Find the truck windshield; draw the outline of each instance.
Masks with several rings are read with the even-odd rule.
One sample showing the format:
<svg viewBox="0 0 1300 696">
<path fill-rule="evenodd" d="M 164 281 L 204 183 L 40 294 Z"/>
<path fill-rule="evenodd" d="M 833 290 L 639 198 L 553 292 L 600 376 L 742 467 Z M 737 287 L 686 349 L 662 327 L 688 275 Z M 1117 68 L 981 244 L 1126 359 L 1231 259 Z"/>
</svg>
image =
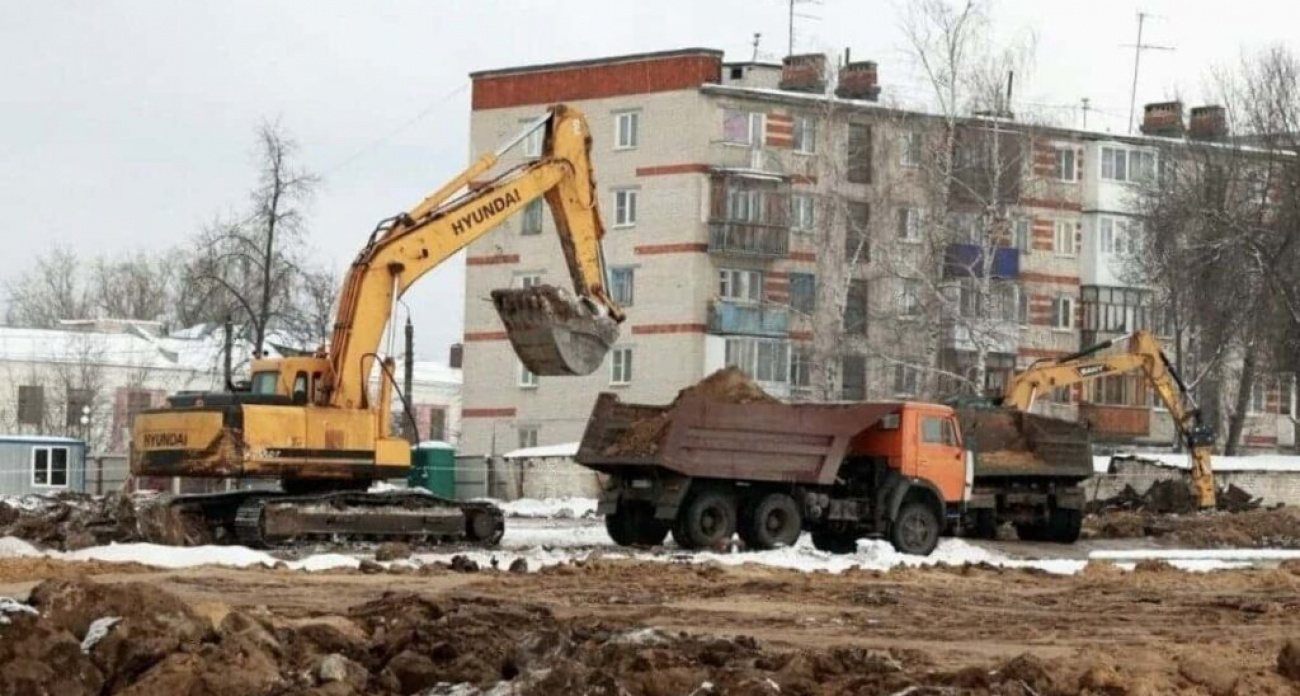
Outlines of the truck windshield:
<svg viewBox="0 0 1300 696">
<path fill-rule="evenodd" d="M 251 393 L 255 394 L 268 395 L 275 394 L 278 380 L 278 372 L 274 371 L 263 371 L 253 374 L 251 385 Z"/>
</svg>

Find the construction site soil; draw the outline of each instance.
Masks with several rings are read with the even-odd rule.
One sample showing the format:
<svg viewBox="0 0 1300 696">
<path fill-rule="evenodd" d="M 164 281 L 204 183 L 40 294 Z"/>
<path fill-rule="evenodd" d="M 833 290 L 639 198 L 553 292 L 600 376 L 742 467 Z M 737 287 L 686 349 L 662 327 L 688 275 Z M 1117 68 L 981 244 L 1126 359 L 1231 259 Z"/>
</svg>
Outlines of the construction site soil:
<svg viewBox="0 0 1300 696">
<path fill-rule="evenodd" d="M 852 570 L 836 575 L 749 566 L 728 567 L 610 560 L 577 561 L 528 574 L 499 571 L 460 572 L 431 564 L 413 574 L 309 573 L 270 569 L 201 568 L 179 571 L 75 565 L 98 576 L 74 579 L 62 561 L 20 566 L 0 559 L 0 593 L 28 603 L 0 602 L 0 694 L 252 694 L 473 694 L 477 693 L 681 695 L 694 694 L 954 694 L 1138 696 L 1300 694 L 1300 640 L 1300 568 L 1237 570 L 1194 575 L 1152 562 L 1130 572 L 1095 562 L 1075 577 L 978 566 Z"/>
<path fill-rule="evenodd" d="M 1083 537 L 1100 539 L 1153 538 L 1164 544 L 1188 548 L 1271 548 L 1300 549 L 1300 508 L 1279 508 L 1234 513 L 1228 512 L 1213 512 L 1178 514 L 1162 514 L 1141 510 L 1113 510 L 1096 513 L 1085 518 Z"/>
</svg>

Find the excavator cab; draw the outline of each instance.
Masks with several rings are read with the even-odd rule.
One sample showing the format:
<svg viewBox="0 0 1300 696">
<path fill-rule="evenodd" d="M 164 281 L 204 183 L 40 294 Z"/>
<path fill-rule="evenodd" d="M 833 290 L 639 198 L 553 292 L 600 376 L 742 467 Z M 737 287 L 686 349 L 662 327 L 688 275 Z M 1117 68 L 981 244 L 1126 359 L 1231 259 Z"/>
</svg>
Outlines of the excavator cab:
<svg viewBox="0 0 1300 696">
<path fill-rule="evenodd" d="M 491 292 L 492 301 L 506 328 L 511 345 L 523 365 L 531 372 L 540 376 L 584 376 L 600 368 L 606 354 L 619 335 L 618 324 L 602 306 L 585 297 L 579 298 L 558 287 L 541 285 L 522 289 L 499 289 Z"/>
</svg>

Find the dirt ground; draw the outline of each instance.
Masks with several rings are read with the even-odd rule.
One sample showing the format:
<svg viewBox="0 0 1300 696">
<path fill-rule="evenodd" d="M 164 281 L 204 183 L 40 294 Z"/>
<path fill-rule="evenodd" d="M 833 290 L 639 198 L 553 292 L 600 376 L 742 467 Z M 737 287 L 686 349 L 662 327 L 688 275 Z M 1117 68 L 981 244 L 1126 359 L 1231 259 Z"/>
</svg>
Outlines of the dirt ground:
<svg viewBox="0 0 1300 696">
<path fill-rule="evenodd" d="M 1111 510 L 1085 517 L 1084 538 L 1100 539 L 1151 538 L 1165 544 L 1189 548 L 1300 548 L 1300 508 L 1281 508 L 1233 513 L 1215 512 L 1169 515 L 1140 510 L 1131 511 Z"/>
<path fill-rule="evenodd" d="M 0 626 L 0 693 L 32 693 L 36 683 L 62 694 L 232 694 L 477 693 L 506 681 L 509 694 L 996 694 L 1033 695 L 1296 694 L 1300 676 L 1300 643 L 1278 663 L 1289 639 L 1300 639 L 1300 566 L 1192 574 L 1149 563 L 1130 573 L 1096 563 L 1075 577 L 976 566 L 810 573 L 755 566 L 730 567 L 608 560 L 577 561 L 526 575 L 502 571 L 458 572 L 437 565 L 402 574 L 207 568 L 173 571 L 17 559 L 0 561 L 0 594 L 28 600 L 39 615 L 18 611 Z M 121 617 L 84 651 L 76 649 L 103 617 Z M 98 574 L 71 581 L 82 570 Z"/>
</svg>

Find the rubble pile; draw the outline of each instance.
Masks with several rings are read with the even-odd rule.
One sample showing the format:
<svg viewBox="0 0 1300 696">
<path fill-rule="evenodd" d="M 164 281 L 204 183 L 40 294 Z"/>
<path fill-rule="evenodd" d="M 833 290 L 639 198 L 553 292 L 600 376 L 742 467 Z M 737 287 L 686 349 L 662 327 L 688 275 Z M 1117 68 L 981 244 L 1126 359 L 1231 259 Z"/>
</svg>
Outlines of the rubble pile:
<svg viewBox="0 0 1300 696">
<path fill-rule="evenodd" d="M 735 367 L 727 367 L 713 373 L 694 385 L 680 391 L 670 405 L 634 423 L 603 451 L 606 456 L 622 456 L 647 457 L 656 454 L 669 425 L 673 408 L 685 398 L 695 395 L 711 401 L 735 404 L 764 403 L 779 403 L 779 400 L 767 394 L 741 370 Z"/>
<path fill-rule="evenodd" d="M 1109 693 L 1203 694 L 1208 673 L 1137 672 L 1101 659 L 1045 661 L 1028 654 L 998 664 L 954 669 L 920 651 L 905 649 L 884 651 L 845 646 L 783 651 L 749 637 L 700 636 L 590 618 L 561 619 L 544 607 L 485 598 L 432 599 L 394 591 L 335 614 L 285 617 L 265 609 L 239 610 L 212 603 L 192 606 L 147 584 L 99 584 L 84 580 L 50 580 L 35 588 L 27 603 L 0 599 L 0 693 L 104 694 L 118 696 L 169 693 L 218 696 L 284 694 L 321 696 L 502 693 L 523 694 L 596 693 L 640 695 L 725 693 L 754 694 L 930 693 L 1079 695 Z M 1288 693 L 1296 672 L 1296 646 L 1281 647 L 1277 668 L 1234 677 L 1234 686 L 1249 686 L 1251 693 Z"/>
<path fill-rule="evenodd" d="M 33 495 L 0 500 L 0 537 L 11 536 L 20 538 L 42 547 L 68 551 L 115 542 L 120 543 L 147 541 L 166 543 L 179 533 L 180 521 L 168 519 L 161 497 L 154 493 L 112 494 L 98 497 L 79 493 L 62 493 L 52 496 Z"/>
<path fill-rule="evenodd" d="M 1280 508 L 1236 513 L 1226 512 L 1213 512 L 1182 514 L 1160 514 L 1145 510 L 1112 510 L 1090 515 L 1084 520 L 1084 537 L 1089 538 L 1111 539 L 1149 537 L 1187 548 L 1271 548 L 1300 549 L 1300 509 Z"/>
</svg>

